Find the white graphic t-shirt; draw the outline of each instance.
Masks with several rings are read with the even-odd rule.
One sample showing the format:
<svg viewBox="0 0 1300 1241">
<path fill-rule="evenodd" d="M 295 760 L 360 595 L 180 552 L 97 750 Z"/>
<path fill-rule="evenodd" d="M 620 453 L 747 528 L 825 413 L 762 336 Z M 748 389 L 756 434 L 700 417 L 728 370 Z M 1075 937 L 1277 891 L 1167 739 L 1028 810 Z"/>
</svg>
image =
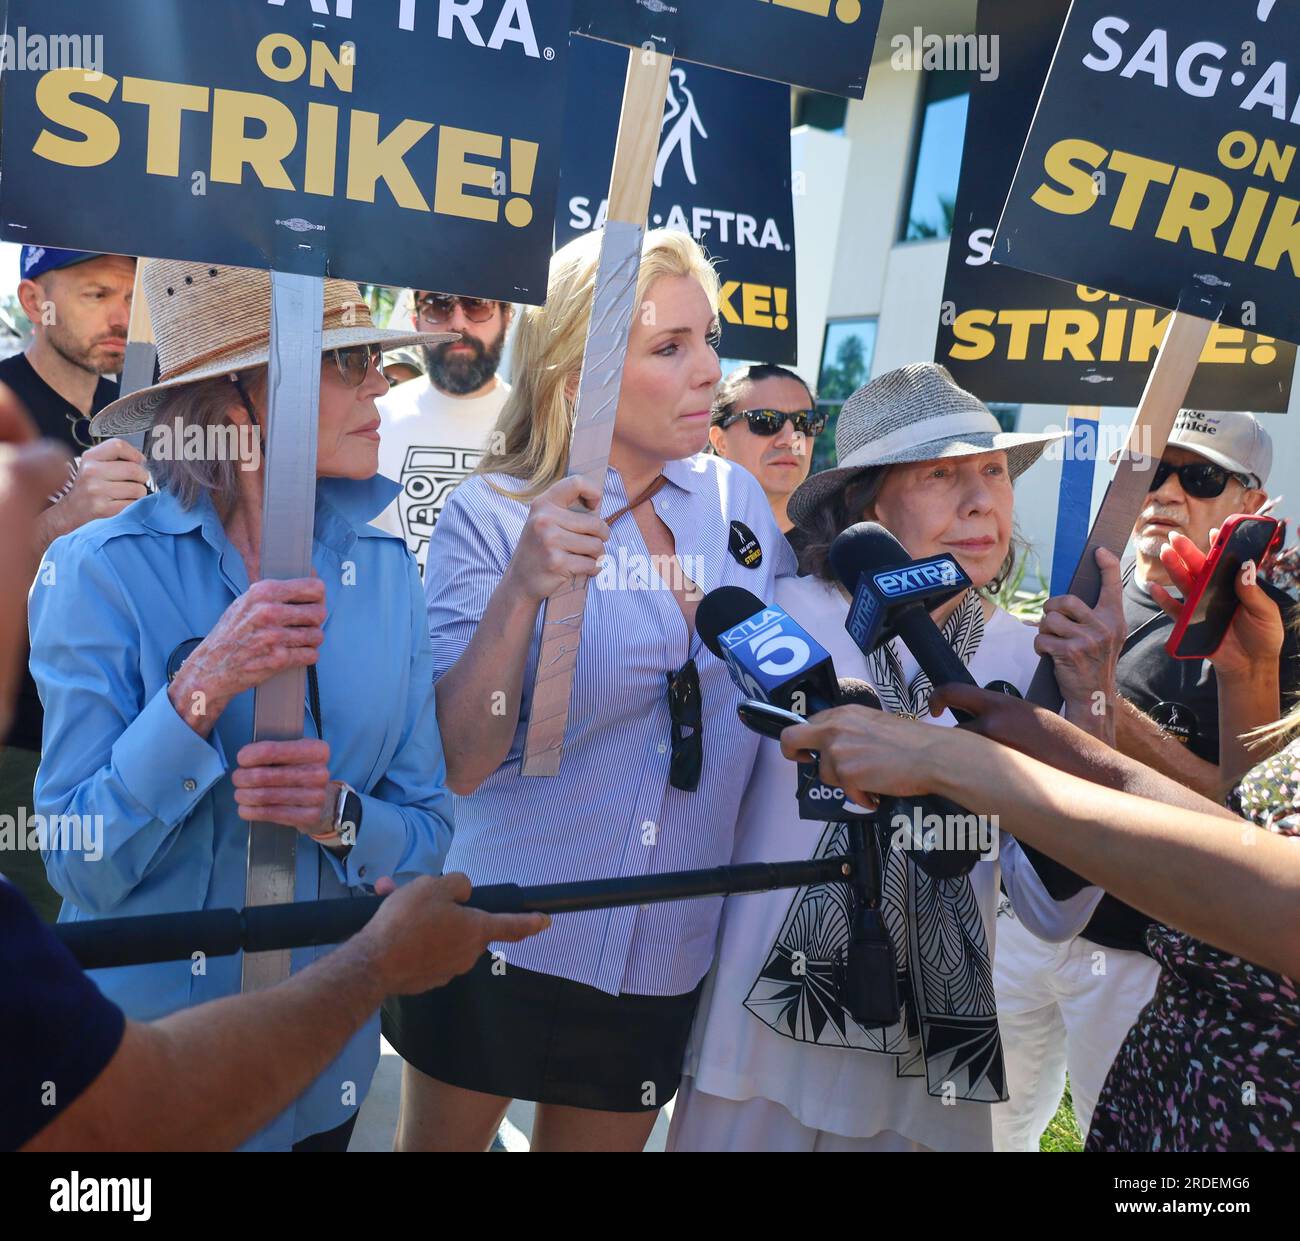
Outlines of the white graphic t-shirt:
<svg viewBox="0 0 1300 1241">
<path fill-rule="evenodd" d="M 402 493 L 373 523 L 381 529 L 402 536 L 424 572 L 429 540 L 449 493 L 478 464 L 511 387 L 504 382 L 482 397 L 452 398 L 437 390 L 427 377 L 419 377 L 398 385 L 376 403 L 381 417 L 379 460 L 379 473 L 401 483 Z"/>
</svg>

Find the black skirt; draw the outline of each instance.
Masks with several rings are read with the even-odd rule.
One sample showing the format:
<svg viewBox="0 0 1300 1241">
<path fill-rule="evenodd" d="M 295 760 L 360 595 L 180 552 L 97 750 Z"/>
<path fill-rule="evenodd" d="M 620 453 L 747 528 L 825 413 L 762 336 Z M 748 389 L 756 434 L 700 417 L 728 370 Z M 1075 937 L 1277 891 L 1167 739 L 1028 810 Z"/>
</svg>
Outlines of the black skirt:
<svg viewBox="0 0 1300 1241">
<path fill-rule="evenodd" d="M 685 1049 L 703 983 L 684 996 L 610 995 L 590 986 L 510 965 L 493 974 L 493 958 L 486 953 L 470 972 L 445 987 L 416 996 L 390 998 L 382 1011 L 382 1032 L 405 1061 L 424 1074 L 450 1085 L 495 1096 L 603 1111 L 633 1113 L 657 1110 L 677 1092 Z"/>
</svg>

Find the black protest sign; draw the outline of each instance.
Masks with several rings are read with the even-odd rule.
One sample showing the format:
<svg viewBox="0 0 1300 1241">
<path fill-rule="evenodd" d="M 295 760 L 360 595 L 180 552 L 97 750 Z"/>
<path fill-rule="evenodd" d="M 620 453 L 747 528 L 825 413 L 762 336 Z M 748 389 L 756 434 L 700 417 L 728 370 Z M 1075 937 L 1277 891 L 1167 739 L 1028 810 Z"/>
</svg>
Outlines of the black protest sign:
<svg viewBox="0 0 1300 1241">
<path fill-rule="evenodd" d="M 1140 400 L 1169 319 L 1168 313 L 1086 286 L 1054 280 L 992 262 L 992 241 L 1069 7 L 1069 0 L 1044 0 L 1030 10 L 1019 0 L 980 0 L 978 36 L 1000 49 L 998 76 L 973 83 L 935 358 L 949 368 L 958 382 L 989 402 L 1135 406 Z M 1202 409 L 1282 412 L 1288 407 L 1296 348 L 1225 324 L 1215 324 L 1186 403 Z"/>
<path fill-rule="evenodd" d="M 789 135 L 789 89 L 778 84 L 679 62 L 671 69 L 648 224 L 692 233 L 716 260 L 721 281 L 722 352 L 731 357 L 785 364 L 795 363 L 797 346 L 794 230 Z M 578 37 L 573 41 L 557 225 L 557 246 L 604 224 L 627 56 L 617 48 Z"/>
<path fill-rule="evenodd" d="M 0 210 L 5 241 L 185 259 L 420 287 L 533 303 L 544 300 L 553 231 L 568 42 L 569 0 L 486 0 L 470 7 L 401 0 L 368 5 L 363 19 L 348 0 L 224 0 L 218 4 L 131 0 L 10 0 L 5 54 L 14 58 L 3 78 L 3 175 Z M 60 62 L 84 38 L 103 52 L 95 73 Z"/>
<path fill-rule="evenodd" d="M 1300 203 L 1300 25 L 1294 5 L 1212 0 L 1074 0 L 993 246 L 996 261 L 1211 319 L 1300 342 Z"/>
<path fill-rule="evenodd" d="M 631 46 L 647 46 L 677 58 L 844 96 L 863 98 L 882 10 L 882 0 L 574 0 L 573 30 L 589 36 Z"/>
</svg>

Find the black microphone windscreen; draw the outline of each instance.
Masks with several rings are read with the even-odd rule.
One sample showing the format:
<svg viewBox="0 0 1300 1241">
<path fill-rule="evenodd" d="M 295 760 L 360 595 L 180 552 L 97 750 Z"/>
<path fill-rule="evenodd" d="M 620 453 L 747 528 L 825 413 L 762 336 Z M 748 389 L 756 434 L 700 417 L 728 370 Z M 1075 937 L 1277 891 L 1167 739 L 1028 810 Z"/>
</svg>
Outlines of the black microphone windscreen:
<svg viewBox="0 0 1300 1241">
<path fill-rule="evenodd" d="M 860 575 L 868 570 L 875 572 L 911 565 L 913 559 L 899 541 L 884 526 L 874 522 L 861 522 L 842 531 L 832 543 L 829 552 L 830 564 L 837 577 L 850 593 L 856 591 Z"/>
<path fill-rule="evenodd" d="M 750 592 L 740 587 L 722 586 L 706 594 L 700 603 L 696 613 L 696 629 L 705 645 L 715 657 L 723 658 L 719 640 L 721 634 L 733 628 L 743 621 L 763 611 L 766 604 Z"/>
<path fill-rule="evenodd" d="M 839 705 L 857 705 L 875 709 L 883 709 L 878 694 L 866 681 L 855 678 L 839 678 L 838 685 Z"/>
</svg>

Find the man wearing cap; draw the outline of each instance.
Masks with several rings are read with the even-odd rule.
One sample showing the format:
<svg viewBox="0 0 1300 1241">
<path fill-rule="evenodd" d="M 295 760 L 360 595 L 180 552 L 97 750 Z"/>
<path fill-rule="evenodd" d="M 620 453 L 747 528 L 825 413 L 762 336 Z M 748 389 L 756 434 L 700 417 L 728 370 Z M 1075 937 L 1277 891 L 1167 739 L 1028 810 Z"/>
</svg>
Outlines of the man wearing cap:
<svg viewBox="0 0 1300 1241">
<path fill-rule="evenodd" d="M 1218 802 L 1242 773 L 1219 768 L 1217 680 L 1208 661 L 1175 660 L 1164 648 L 1175 623 L 1148 593 L 1149 584 L 1171 585 L 1158 554 L 1172 532 L 1183 533 L 1207 553 L 1213 531 L 1234 513 L 1254 513 L 1264 505 L 1272 454 L 1270 438 L 1255 417 L 1247 413 L 1210 413 L 1181 411 L 1133 531 L 1134 557 L 1125 562 L 1123 600 L 1126 635 L 1117 664 L 1116 744 L 1118 749 Z M 1022 1087 L 994 1117 L 995 1146 L 1000 1150 L 1034 1150 L 1059 1100 L 1068 1067 L 1076 1115 L 1085 1134 L 1100 1087 L 1126 1033 L 1152 994 L 1160 970 L 1145 948 L 1148 917 L 1107 894 L 1076 941 L 1050 946 L 1012 925 L 999 933 L 999 1014 L 1007 1047 L 1009 1076 Z M 1283 649 L 1281 684 L 1284 705 L 1300 686 L 1300 645 L 1292 623 Z M 1295 604 L 1260 577 L 1260 586 L 1288 613 L 1294 614 Z"/>
<path fill-rule="evenodd" d="M 34 330 L 29 350 L 0 362 L 0 380 L 14 392 L 43 436 L 64 444 L 81 458 L 75 478 L 44 511 L 34 526 L 35 550 L 41 553 L 53 539 L 97 518 L 112 516 L 145 494 L 148 478 L 143 456 L 123 439 L 96 445 L 90 434 L 90 418 L 117 397 L 118 383 L 106 377 L 119 373 L 124 355 L 136 263 L 134 258 L 24 245 L 18 299 Z M 42 707 L 24 660 L 24 669 L 7 751 L 0 758 L 0 815 L 32 810 L 32 790 L 41 747 Z M 0 872 L 7 873 L 49 919 L 54 917 L 59 902 L 46 883 L 39 858 L 28 852 L 0 853 Z"/>
<path fill-rule="evenodd" d="M 1180 412 L 1133 533 L 1134 557 L 1125 567 L 1124 603 L 1127 634 L 1117 667 L 1117 685 L 1124 700 L 1116 723 L 1119 749 L 1219 801 L 1242 773 L 1219 769 L 1217 682 L 1209 661 L 1174 660 L 1164 649 L 1174 624 L 1149 594 L 1149 584 L 1171 584 L 1158 555 L 1174 531 L 1189 537 L 1203 553 L 1209 550 L 1212 532 L 1233 514 L 1257 512 L 1268 499 L 1266 489 L 1272 461 L 1272 441 L 1258 419 L 1249 413 L 1213 413 L 1187 410 Z M 1300 686 L 1300 643 L 1294 625 L 1289 625 L 1281 663 L 1282 700 L 1285 705 Z M 1296 603 L 1261 579 L 1261 585 L 1287 616 L 1293 616 Z"/>
</svg>

